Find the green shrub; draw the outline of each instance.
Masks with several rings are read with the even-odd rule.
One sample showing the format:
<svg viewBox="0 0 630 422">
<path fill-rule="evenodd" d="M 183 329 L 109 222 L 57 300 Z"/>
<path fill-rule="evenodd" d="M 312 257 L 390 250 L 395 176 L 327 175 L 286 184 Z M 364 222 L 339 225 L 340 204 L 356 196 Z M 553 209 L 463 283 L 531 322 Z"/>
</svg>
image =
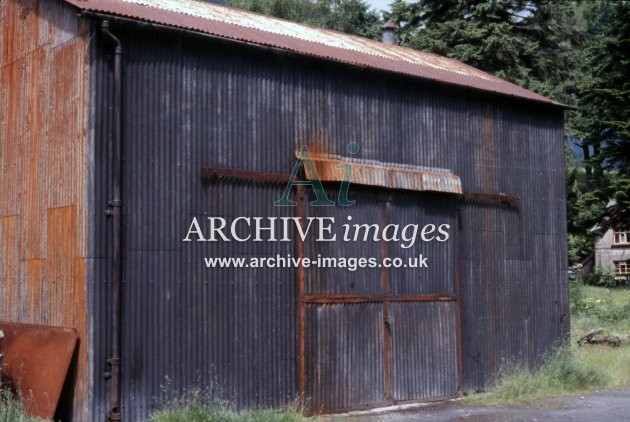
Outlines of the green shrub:
<svg viewBox="0 0 630 422">
<path fill-rule="evenodd" d="M 609 270 L 605 270 L 605 269 L 598 265 L 593 273 L 583 276 L 582 279 L 585 283 L 599 286 L 604 287 L 616 287 L 619 283 L 619 281 L 615 279 L 614 273 Z"/>
<path fill-rule="evenodd" d="M 568 247 L 569 263 L 572 265 L 578 264 L 584 261 L 585 258 L 593 251 L 594 247 L 594 240 L 590 236 L 582 235 L 576 235 L 568 234 Z"/>
<path fill-rule="evenodd" d="M 585 304 L 585 299 L 582 290 L 583 284 L 581 278 L 577 278 L 570 281 L 569 288 L 569 294 L 571 309 L 572 312 L 580 312 L 584 310 Z"/>
</svg>

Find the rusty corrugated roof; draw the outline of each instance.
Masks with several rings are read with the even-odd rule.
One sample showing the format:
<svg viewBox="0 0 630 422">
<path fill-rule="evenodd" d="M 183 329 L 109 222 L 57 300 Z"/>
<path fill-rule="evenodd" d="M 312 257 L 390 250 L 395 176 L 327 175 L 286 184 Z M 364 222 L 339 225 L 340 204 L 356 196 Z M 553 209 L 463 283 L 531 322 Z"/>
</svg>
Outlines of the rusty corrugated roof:
<svg viewBox="0 0 630 422">
<path fill-rule="evenodd" d="M 464 87 L 561 106 L 555 101 L 450 58 L 398 46 L 387 45 L 377 41 L 261 15 L 200 0 L 64 0 L 82 10 L 135 19 L 205 33 L 224 38 L 287 50 L 297 53 L 374 69 L 382 70 Z"/>
</svg>

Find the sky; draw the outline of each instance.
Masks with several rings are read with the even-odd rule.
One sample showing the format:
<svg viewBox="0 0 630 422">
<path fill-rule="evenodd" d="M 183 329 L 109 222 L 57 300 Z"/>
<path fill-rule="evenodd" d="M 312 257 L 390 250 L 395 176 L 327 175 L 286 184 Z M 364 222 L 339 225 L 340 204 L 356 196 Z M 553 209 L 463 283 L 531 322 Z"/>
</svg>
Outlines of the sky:
<svg viewBox="0 0 630 422">
<path fill-rule="evenodd" d="M 378 11 L 380 11 L 384 9 L 387 9 L 389 5 L 394 1 L 392 0 L 366 0 L 366 1 L 370 6 Z"/>
</svg>

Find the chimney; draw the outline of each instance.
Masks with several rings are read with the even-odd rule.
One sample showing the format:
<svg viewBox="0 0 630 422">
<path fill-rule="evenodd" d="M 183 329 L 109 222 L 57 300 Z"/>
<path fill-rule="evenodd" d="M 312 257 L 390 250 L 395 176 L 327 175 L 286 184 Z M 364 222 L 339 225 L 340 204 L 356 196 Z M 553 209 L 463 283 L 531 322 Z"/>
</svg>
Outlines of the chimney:
<svg viewBox="0 0 630 422">
<path fill-rule="evenodd" d="M 397 26 L 394 21 L 390 20 L 381 27 L 382 31 L 382 43 L 390 45 L 394 45 L 396 41 L 396 35 L 395 30 L 396 32 Z"/>
</svg>

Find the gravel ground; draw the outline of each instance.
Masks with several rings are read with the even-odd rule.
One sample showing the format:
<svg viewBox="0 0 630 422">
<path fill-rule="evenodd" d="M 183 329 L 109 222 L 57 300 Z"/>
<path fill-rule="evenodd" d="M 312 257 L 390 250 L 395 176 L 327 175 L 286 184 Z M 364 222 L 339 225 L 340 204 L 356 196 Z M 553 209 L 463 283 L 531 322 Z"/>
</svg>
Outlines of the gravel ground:
<svg viewBox="0 0 630 422">
<path fill-rule="evenodd" d="M 366 422 L 432 421 L 460 421 L 483 422 L 516 421 L 530 422 L 537 421 L 590 422 L 602 421 L 609 422 L 626 421 L 630 422 L 630 390 L 610 391 L 593 393 L 582 396 L 553 398 L 523 407 L 509 406 L 490 406 L 486 407 L 465 405 L 460 401 L 451 401 L 417 406 L 401 410 L 378 412 L 360 412 L 324 417 L 323 420 L 332 420 Z"/>
</svg>

